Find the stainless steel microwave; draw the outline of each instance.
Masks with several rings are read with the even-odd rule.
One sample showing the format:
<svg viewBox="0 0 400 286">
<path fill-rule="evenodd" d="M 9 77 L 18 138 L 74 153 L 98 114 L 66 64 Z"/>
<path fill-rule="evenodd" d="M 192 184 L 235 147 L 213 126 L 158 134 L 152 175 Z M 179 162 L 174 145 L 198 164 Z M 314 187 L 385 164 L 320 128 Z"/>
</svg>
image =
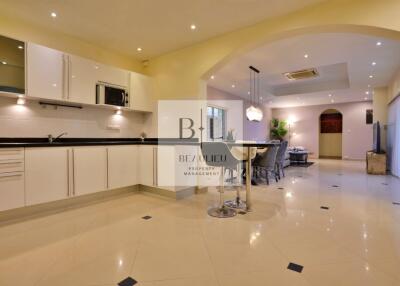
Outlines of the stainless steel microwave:
<svg viewBox="0 0 400 286">
<path fill-rule="evenodd" d="M 126 89 L 120 86 L 111 85 L 109 84 L 100 82 L 96 84 L 96 104 L 101 104 L 117 106 L 124 107 L 128 107 L 129 105 L 129 97 L 128 93 Z"/>
</svg>

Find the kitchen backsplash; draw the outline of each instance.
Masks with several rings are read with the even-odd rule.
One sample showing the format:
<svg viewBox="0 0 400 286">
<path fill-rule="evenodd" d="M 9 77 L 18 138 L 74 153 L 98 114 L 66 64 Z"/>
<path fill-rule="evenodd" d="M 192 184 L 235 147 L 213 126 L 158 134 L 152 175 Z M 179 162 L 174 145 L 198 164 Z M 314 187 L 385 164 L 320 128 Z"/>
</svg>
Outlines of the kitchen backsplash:
<svg viewBox="0 0 400 286">
<path fill-rule="evenodd" d="M 56 109 L 50 106 L 44 108 L 36 101 L 27 101 L 25 105 L 16 105 L 17 98 L 0 97 L 0 137 L 45 137 L 49 134 L 57 134 L 63 132 L 68 132 L 67 137 L 139 137 L 142 131 L 146 132 L 145 128 L 146 114 L 135 112 L 124 112 L 120 115 L 115 114 L 114 110 L 91 107 L 84 107 L 79 109 L 60 107 Z"/>
</svg>

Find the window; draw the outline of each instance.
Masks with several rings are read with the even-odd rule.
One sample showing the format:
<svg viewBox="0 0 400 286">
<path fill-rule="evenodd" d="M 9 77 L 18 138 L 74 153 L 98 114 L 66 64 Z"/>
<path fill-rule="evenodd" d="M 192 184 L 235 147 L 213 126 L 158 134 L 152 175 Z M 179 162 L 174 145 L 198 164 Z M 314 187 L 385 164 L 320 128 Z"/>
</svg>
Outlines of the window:
<svg viewBox="0 0 400 286">
<path fill-rule="evenodd" d="M 211 106 L 207 106 L 207 139 L 210 140 L 221 139 L 219 140 L 225 139 L 226 135 L 225 131 L 226 129 L 226 111 L 223 109 Z"/>
</svg>

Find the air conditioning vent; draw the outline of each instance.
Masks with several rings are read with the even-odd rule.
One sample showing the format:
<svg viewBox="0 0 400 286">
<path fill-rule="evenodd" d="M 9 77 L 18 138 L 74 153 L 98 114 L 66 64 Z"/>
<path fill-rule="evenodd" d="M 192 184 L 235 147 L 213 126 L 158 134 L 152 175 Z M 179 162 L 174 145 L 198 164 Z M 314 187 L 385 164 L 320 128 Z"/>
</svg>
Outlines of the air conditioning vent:
<svg viewBox="0 0 400 286">
<path fill-rule="evenodd" d="M 290 80 L 298 80 L 314 78 L 319 76 L 319 75 L 316 69 L 314 68 L 310 69 L 306 69 L 292 72 L 283 73 L 285 74 L 282 74 Z"/>
</svg>

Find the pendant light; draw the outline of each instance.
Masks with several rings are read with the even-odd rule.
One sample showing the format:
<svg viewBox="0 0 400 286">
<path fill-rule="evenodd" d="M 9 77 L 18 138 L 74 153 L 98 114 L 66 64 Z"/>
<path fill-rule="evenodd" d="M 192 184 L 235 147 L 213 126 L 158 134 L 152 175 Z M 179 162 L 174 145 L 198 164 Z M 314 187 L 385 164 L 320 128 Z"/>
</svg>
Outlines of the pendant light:
<svg viewBox="0 0 400 286">
<path fill-rule="evenodd" d="M 263 119 L 263 114 L 262 110 L 256 105 L 259 105 L 259 75 L 260 71 L 254 67 L 253 66 L 249 66 L 250 72 L 250 98 L 251 106 L 246 109 L 246 116 L 249 121 L 259 122 Z"/>
</svg>

